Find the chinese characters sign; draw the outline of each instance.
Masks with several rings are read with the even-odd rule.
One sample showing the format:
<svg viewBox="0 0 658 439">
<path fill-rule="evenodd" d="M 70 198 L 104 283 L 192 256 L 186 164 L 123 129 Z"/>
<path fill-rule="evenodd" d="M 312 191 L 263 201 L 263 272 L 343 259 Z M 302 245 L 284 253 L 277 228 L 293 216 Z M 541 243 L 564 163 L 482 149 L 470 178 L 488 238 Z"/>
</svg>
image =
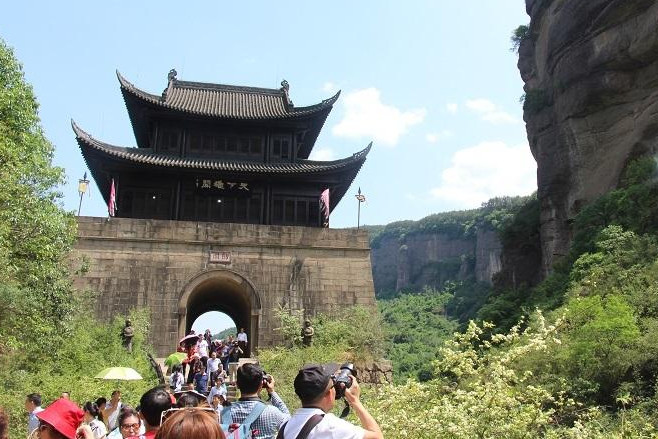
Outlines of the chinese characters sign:
<svg viewBox="0 0 658 439">
<path fill-rule="evenodd" d="M 195 183 L 197 191 L 228 192 L 235 192 L 248 193 L 250 190 L 249 184 L 244 182 L 234 182 L 221 179 L 203 178 L 197 178 Z"/>
<path fill-rule="evenodd" d="M 226 264 L 227 265 L 231 264 L 231 251 L 210 251 L 209 256 L 209 262 L 212 263 Z"/>
</svg>

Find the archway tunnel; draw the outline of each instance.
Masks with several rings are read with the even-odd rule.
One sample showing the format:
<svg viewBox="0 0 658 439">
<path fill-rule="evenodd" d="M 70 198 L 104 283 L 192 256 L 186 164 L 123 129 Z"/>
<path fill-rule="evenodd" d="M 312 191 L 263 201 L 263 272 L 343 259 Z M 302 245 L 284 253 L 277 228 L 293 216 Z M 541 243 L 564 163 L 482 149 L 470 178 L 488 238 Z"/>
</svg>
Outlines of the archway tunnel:
<svg viewBox="0 0 658 439">
<path fill-rule="evenodd" d="M 252 349 L 257 341 L 257 334 L 255 334 L 257 323 L 253 314 L 252 293 L 250 285 L 242 279 L 236 279 L 237 276 L 224 276 L 218 275 L 204 280 L 194 287 L 187 301 L 185 319 L 185 333 L 189 333 L 195 320 L 204 313 L 211 311 L 223 312 L 233 320 L 237 329 L 244 328 L 249 338 L 246 355 L 250 355 Z"/>
</svg>

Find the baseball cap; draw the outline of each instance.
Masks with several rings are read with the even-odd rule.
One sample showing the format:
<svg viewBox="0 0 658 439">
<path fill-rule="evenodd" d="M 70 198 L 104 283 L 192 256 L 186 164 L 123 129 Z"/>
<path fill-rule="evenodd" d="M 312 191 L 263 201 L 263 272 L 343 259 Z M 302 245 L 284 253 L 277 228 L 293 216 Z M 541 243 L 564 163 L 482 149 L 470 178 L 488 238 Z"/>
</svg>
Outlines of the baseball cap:
<svg viewBox="0 0 658 439">
<path fill-rule="evenodd" d="M 334 363 L 320 365 L 307 365 L 299 371 L 294 381 L 294 386 L 295 392 L 301 400 L 306 401 L 314 399 L 326 391 L 332 376 L 338 368 L 338 364 Z"/>
<path fill-rule="evenodd" d="M 64 398 L 60 398 L 54 402 L 44 410 L 36 414 L 38 418 L 51 426 L 57 431 L 69 439 L 75 439 L 76 435 L 76 431 L 83 419 L 84 412 L 73 402 Z"/>
</svg>

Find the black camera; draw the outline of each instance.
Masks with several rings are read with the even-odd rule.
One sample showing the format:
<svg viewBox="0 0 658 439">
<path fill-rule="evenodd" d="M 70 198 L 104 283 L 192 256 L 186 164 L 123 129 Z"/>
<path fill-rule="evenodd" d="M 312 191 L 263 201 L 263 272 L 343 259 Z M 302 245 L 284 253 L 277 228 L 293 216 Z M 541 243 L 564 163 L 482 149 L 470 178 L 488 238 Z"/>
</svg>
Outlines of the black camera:
<svg viewBox="0 0 658 439">
<path fill-rule="evenodd" d="M 335 399 L 340 399 L 344 397 L 345 393 L 345 389 L 350 388 L 352 384 L 352 380 L 356 377 L 356 372 L 352 363 L 344 363 L 339 369 L 338 373 L 331 377 L 333 381 L 336 395 Z"/>
<path fill-rule="evenodd" d="M 272 382 L 272 376 L 266 372 L 264 370 L 263 373 L 263 386 L 265 387 Z"/>
</svg>

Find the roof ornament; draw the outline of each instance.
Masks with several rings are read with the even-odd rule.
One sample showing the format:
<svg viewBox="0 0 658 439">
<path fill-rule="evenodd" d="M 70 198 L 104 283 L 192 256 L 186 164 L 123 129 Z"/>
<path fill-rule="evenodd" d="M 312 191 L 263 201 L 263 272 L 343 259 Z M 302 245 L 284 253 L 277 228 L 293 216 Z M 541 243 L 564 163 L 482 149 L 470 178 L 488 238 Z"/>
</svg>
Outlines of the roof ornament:
<svg viewBox="0 0 658 439">
<path fill-rule="evenodd" d="M 169 89 L 172 85 L 172 82 L 176 81 L 177 72 L 176 70 L 172 68 L 168 73 L 167 78 L 167 87 L 163 90 L 162 95 L 162 101 L 166 101 L 167 94 L 169 90 Z"/>
<path fill-rule="evenodd" d="M 280 90 L 284 92 L 287 102 L 288 106 L 294 106 L 293 102 L 292 101 L 289 96 L 289 88 L 290 88 L 289 84 L 287 80 L 283 79 L 281 83 L 281 88 Z"/>
</svg>

